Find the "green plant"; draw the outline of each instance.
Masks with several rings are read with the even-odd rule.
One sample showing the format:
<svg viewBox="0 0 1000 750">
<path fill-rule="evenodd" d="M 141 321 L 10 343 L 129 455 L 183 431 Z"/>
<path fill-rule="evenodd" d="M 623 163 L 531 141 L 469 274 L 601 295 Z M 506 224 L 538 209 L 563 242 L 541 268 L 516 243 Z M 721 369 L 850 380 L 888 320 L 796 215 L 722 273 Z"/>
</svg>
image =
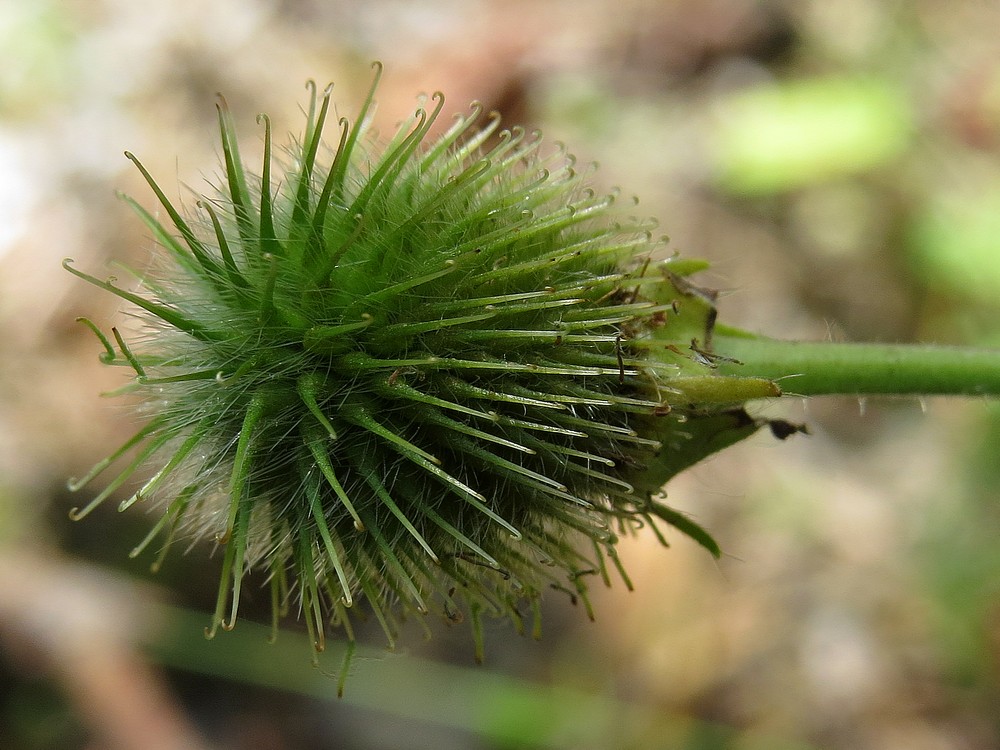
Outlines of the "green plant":
<svg viewBox="0 0 1000 750">
<path fill-rule="evenodd" d="M 217 605 L 208 634 L 235 626 L 245 574 L 259 568 L 270 585 L 275 623 L 296 602 L 318 650 L 330 622 L 351 633 L 350 607 L 365 597 L 392 643 L 398 610 L 471 619 L 478 658 L 482 658 L 482 614 L 508 616 L 523 630 L 539 631 L 537 600 L 550 587 L 587 602 L 587 578 L 609 581 L 611 567 L 630 585 L 614 551 L 618 536 L 647 526 L 666 543 L 659 525 L 675 526 L 718 556 L 720 550 L 707 532 L 657 498 L 664 483 L 679 471 L 767 425 L 744 411 L 744 401 L 779 396 L 779 378 L 810 371 L 821 359 L 787 360 L 788 346 L 715 325 L 715 296 L 689 279 L 706 264 L 667 255 L 651 221 L 632 217 L 617 196 L 594 194 L 565 151 L 517 128 L 502 132 L 495 116 L 480 126 L 478 106 L 433 141 L 427 137 L 444 104 L 439 93 L 381 149 L 363 134 L 379 75 L 352 124 L 343 118 L 338 146 L 329 152 L 321 141 L 332 95 L 312 90 L 304 137 L 291 147 L 275 180 L 269 120 L 264 115 L 264 160 L 260 177 L 245 173 L 231 116 L 223 101 L 219 108 L 226 183 L 185 219 L 135 157 L 128 153 L 162 204 L 172 228 L 126 197 L 166 252 L 165 263 L 139 279 L 143 292 L 133 292 L 64 264 L 68 271 L 140 308 L 146 329 L 132 347 L 115 327 L 110 338 L 84 318 L 104 346 L 101 361 L 133 370 L 129 391 L 141 397 L 146 422 L 133 438 L 70 486 L 77 491 L 132 451 L 135 455 L 91 502 L 72 514 L 80 519 L 117 492 L 143 464 L 157 470 L 121 507 L 160 497 L 166 510 L 134 555 L 163 533 L 162 558 L 177 535 L 214 538 L 224 549 Z M 983 354 L 960 370 L 977 382 L 966 390 L 998 392 L 997 355 Z M 883 367 L 879 381 L 910 392 L 957 389 L 953 378 L 937 389 L 919 378 L 898 387 Z M 773 422 L 782 438 L 798 428 Z M 915 370 L 930 373 L 920 354 Z"/>
</svg>

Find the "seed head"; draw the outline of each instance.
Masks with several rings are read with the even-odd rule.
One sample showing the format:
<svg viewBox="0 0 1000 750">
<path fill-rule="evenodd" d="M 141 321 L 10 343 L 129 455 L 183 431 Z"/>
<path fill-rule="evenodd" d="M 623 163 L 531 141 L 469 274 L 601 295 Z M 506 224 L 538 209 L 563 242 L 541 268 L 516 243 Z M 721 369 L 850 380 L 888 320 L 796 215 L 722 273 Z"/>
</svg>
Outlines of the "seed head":
<svg viewBox="0 0 1000 750">
<path fill-rule="evenodd" d="M 351 630 L 350 608 L 365 598 L 392 643 L 399 613 L 438 613 L 453 621 L 470 616 L 480 658 L 482 614 L 507 616 L 523 631 L 526 603 L 537 614 L 540 594 L 552 587 L 586 603 L 586 579 L 594 574 L 609 582 L 608 560 L 629 584 L 614 550 L 621 533 L 672 524 L 718 555 L 708 533 L 655 498 L 667 477 L 758 427 L 737 405 L 745 399 L 778 393 L 768 380 L 716 376 L 711 346 L 715 297 L 685 278 L 705 264 L 665 256 L 651 221 L 630 217 L 615 195 L 595 195 L 566 152 L 521 129 L 501 130 L 495 115 L 482 120 L 478 104 L 436 139 L 427 137 L 444 104 L 438 93 L 381 148 L 365 131 L 381 67 L 353 123 L 342 118 L 336 147 L 323 145 L 332 93 L 312 91 L 304 135 L 280 161 L 272 156 L 270 124 L 265 115 L 262 175 L 246 174 L 226 102 L 218 105 L 225 178 L 217 195 L 201 198 L 190 215 L 177 210 L 139 161 L 128 153 L 162 204 L 167 223 L 126 197 L 163 249 L 163 260 L 134 293 L 65 264 L 68 271 L 138 307 L 146 330 L 131 346 L 115 328 L 109 338 L 83 318 L 104 345 L 102 361 L 135 371 L 128 389 L 141 397 L 144 424 L 132 439 L 70 487 L 78 490 L 119 459 L 133 458 L 76 517 L 82 517 L 117 491 L 141 465 L 155 472 L 121 507 L 155 498 L 164 513 L 134 554 L 165 538 L 159 560 L 178 536 L 206 537 L 224 548 L 217 605 L 208 633 L 235 625 L 245 575 L 258 569 L 270 586 L 275 622 L 292 605 L 299 609 L 318 649 L 330 624 Z"/>
</svg>

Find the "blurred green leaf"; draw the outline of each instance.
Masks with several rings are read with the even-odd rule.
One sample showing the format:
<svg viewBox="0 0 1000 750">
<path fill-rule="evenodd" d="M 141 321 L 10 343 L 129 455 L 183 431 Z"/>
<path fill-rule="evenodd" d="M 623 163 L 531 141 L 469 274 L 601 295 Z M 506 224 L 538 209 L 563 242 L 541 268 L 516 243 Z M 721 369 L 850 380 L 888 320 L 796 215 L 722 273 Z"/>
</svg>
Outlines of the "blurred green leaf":
<svg viewBox="0 0 1000 750">
<path fill-rule="evenodd" d="M 571 685 L 535 682 L 482 667 L 461 667 L 408 654 L 406 658 L 374 648 L 358 647 L 342 701 L 336 699 L 338 663 L 344 654 L 344 643 L 330 641 L 320 669 L 312 667 L 301 656 L 306 645 L 302 633 L 283 632 L 278 640 L 269 643 L 270 628 L 244 621 L 233 631 L 211 642 L 197 636 L 203 631 L 205 615 L 176 607 L 157 604 L 158 633 L 146 633 L 146 647 L 163 665 L 331 701 L 331 709 L 358 708 L 409 722 L 416 729 L 422 724 L 448 727 L 478 735 L 495 748 L 675 748 L 679 750 L 721 750 L 738 747 L 811 750 L 812 746 L 766 733 L 734 727 L 641 702 L 622 700 L 611 691 L 595 692 Z"/>
<path fill-rule="evenodd" d="M 43 107 L 50 106 L 68 92 L 75 71 L 71 61 L 74 31 L 71 17 L 59 3 L 52 0 L 36 0 L 35 2 L 11 3 L 0 8 L 0 47 L 6 59 L 0 67 L 0 113 L 5 117 L 29 117 L 38 113 Z"/>
<path fill-rule="evenodd" d="M 971 295 L 980 301 L 992 304 L 1000 297 L 1000 184 L 962 186 L 957 189 L 935 192 L 927 209 L 914 223 L 911 237 L 913 256 L 917 271 L 931 286 L 960 292 L 964 295 Z"/>
<path fill-rule="evenodd" d="M 869 170 L 890 161 L 906 148 L 911 130 L 911 119 L 907 104 L 899 91 L 879 80 L 843 78 L 819 78 L 777 83 L 741 91 L 723 103 L 712 145 L 719 184 L 727 191 L 743 194 L 769 194 L 782 192 Z"/>
</svg>

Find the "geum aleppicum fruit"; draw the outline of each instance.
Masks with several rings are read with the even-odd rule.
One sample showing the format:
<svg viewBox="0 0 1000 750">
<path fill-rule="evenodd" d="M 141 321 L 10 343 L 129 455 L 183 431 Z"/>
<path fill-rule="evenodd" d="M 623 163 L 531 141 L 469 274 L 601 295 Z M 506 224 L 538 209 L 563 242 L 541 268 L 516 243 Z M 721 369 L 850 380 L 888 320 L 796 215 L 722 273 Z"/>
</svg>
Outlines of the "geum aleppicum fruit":
<svg viewBox="0 0 1000 750">
<path fill-rule="evenodd" d="M 718 546 L 702 528 L 657 498 L 669 477 L 761 427 L 740 405 L 747 400 L 779 395 L 775 371 L 755 378 L 714 347 L 715 296 L 687 279 L 705 264 L 668 256 L 650 220 L 633 218 L 614 195 L 595 195 L 567 152 L 517 128 L 501 131 L 497 117 L 482 118 L 478 104 L 436 139 L 427 137 L 444 104 L 438 93 L 383 146 L 364 134 L 376 87 L 374 83 L 353 123 L 341 118 L 339 140 L 331 150 L 322 140 L 331 94 L 312 91 L 304 136 L 276 160 L 265 115 L 262 175 L 247 175 L 238 150 L 236 130 L 223 100 L 218 107 L 226 176 L 217 196 L 202 197 L 187 216 L 173 205 L 139 161 L 129 154 L 159 200 L 168 225 L 126 196 L 166 255 L 133 292 L 64 264 L 70 272 L 138 307 L 146 330 L 130 345 L 115 327 L 108 337 L 85 318 L 104 346 L 101 361 L 131 369 L 145 423 L 128 442 L 70 486 L 77 491 L 122 458 L 127 464 L 75 517 L 82 517 L 118 491 L 143 466 L 154 473 L 120 508 L 153 498 L 164 513 L 133 554 L 164 538 L 158 563 L 176 537 L 206 538 L 223 547 L 219 593 L 208 634 L 235 625 L 244 577 L 257 570 L 270 588 L 275 623 L 291 608 L 300 612 L 318 649 L 329 625 L 342 626 L 352 640 L 350 609 L 364 598 L 392 643 L 399 613 L 436 613 L 454 622 L 468 615 L 481 659 L 483 614 L 507 616 L 523 631 L 527 613 L 537 634 L 539 597 L 556 588 L 585 603 L 589 577 L 610 581 L 610 567 L 629 583 L 615 553 L 618 536 L 646 526 L 663 541 L 662 526 L 675 527 L 718 555 Z M 726 329 L 733 346 L 756 340 Z M 777 422 L 774 431 L 782 437 L 795 427 Z"/>
</svg>

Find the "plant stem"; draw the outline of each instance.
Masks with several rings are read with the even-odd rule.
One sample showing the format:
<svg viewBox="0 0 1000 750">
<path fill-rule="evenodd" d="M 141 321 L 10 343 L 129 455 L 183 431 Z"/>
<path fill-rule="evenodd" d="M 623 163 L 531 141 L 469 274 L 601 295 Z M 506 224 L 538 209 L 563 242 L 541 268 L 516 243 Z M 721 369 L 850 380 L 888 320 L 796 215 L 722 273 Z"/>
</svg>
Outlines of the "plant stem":
<svg viewBox="0 0 1000 750">
<path fill-rule="evenodd" d="M 847 394 L 855 395 L 878 394 L 923 395 L 941 394 L 960 395 L 1000 395 L 1000 350 L 913 344 L 874 344 L 785 341 L 753 336 L 727 330 L 718 332 L 713 341 L 713 353 L 738 362 L 719 361 L 719 374 L 763 377 L 777 381 L 784 393 L 800 395 Z"/>
</svg>

